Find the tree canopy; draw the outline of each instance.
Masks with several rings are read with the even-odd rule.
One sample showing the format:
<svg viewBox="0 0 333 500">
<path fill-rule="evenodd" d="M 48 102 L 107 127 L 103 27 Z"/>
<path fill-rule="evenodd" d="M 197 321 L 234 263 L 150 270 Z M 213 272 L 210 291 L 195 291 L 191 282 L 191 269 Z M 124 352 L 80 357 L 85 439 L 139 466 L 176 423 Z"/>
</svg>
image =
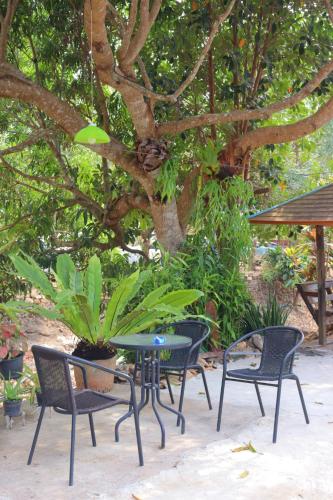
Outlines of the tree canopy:
<svg viewBox="0 0 333 500">
<path fill-rule="evenodd" d="M 27 240 L 52 241 L 55 247 L 73 249 L 94 245 L 101 250 L 119 246 L 127 249 L 140 234 L 143 242 L 141 253 L 146 253 L 145 244 L 154 230 L 157 239 L 167 250 L 175 251 L 184 240 L 197 201 L 209 203 L 210 192 L 202 186 L 220 184 L 236 174 L 256 184 L 262 170 L 268 179 L 274 165 L 274 145 L 297 141 L 319 129 L 333 118 L 332 71 L 333 10 L 329 1 L 294 0 L 168 1 L 45 0 L 41 1 L 1 0 L 0 71 L 1 183 L 0 188 L 2 229 L 9 233 L 23 227 Z M 84 147 L 73 144 L 73 135 L 90 121 L 99 124 L 110 136 L 110 144 Z"/>
</svg>

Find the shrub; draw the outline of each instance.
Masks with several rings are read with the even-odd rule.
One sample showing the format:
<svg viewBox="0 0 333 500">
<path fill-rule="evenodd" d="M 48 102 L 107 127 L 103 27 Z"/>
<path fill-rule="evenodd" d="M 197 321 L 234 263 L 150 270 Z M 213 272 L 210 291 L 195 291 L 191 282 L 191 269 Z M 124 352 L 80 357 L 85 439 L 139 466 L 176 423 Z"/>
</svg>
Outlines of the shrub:
<svg viewBox="0 0 333 500">
<path fill-rule="evenodd" d="M 243 333 L 244 334 L 252 331 L 270 326 L 277 326 L 284 325 L 291 311 L 291 307 L 287 305 L 280 305 L 274 295 L 270 295 L 265 305 L 260 305 L 250 302 L 246 305 L 241 322 Z"/>
</svg>

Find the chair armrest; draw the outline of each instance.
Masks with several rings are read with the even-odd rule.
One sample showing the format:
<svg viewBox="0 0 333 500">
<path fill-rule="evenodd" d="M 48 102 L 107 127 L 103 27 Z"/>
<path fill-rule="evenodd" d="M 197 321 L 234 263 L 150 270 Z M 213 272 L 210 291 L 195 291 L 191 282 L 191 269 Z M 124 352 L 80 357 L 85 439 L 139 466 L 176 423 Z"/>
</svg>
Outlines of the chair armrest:
<svg viewBox="0 0 333 500">
<path fill-rule="evenodd" d="M 80 364 L 73 361 L 70 361 L 70 365 L 71 364 L 78 367 L 80 369 L 81 369 L 82 374 L 83 382 L 85 388 L 88 388 L 87 379 L 87 377 L 86 368 Z"/>
<path fill-rule="evenodd" d="M 91 361 L 90 361 L 70 355 L 67 355 L 68 362 L 73 365 L 81 367 L 82 365 L 83 370 L 86 371 L 84 365 L 115 375 L 120 378 L 122 378 L 129 382 L 130 387 L 131 399 L 134 408 L 138 407 L 137 406 L 134 382 L 132 378 L 128 375 L 120 371 L 105 367 Z"/>
<path fill-rule="evenodd" d="M 304 338 L 304 335 L 302 334 L 303 336 L 299 342 L 288 352 L 282 360 L 281 362 L 280 373 L 280 378 L 282 377 L 283 373 L 284 367 L 286 363 L 291 356 L 295 354 L 295 353 L 299 347 L 303 342 Z"/>
<path fill-rule="evenodd" d="M 236 356 L 240 355 L 245 356 L 261 356 L 262 354 L 261 352 L 243 351 L 237 351 L 235 352 L 231 352 L 230 351 L 229 356 Z"/>
<path fill-rule="evenodd" d="M 116 370 L 102 366 L 94 362 L 86 360 L 85 359 L 70 355 L 66 356 L 70 364 L 77 365 L 75 366 L 81 365 L 85 365 L 111 374 L 115 375 L 120 378 L 123 378 L 128 381 L 132 381 L 132 378 L 128 375 L 118 370 Z"/>
<path fill-rule="evenodd" d="M 210 329 L 208 326 L 208 330 L 206 334 L 200 339 L 189 347 L 189 350 L 187 355 L 186 364 L 186 366 L 188 362 L 193 351 L 205 341 L 208 337 L 210 333 Z"/>
<path fill-rule="evenodd" d="M 227 363 L 227 356 L 230 355 L 230 351 L 232 351 L 237 345 L 246 340 L 247 340 L 256 334 L 260 334 L 265 329 L 258 329 L 244 335 L 231 344 L 224 352 L 223 361 L 223 366 L 226 367 Z M 262 353 L 258 353 L 259 356 Z"/>
</svg>

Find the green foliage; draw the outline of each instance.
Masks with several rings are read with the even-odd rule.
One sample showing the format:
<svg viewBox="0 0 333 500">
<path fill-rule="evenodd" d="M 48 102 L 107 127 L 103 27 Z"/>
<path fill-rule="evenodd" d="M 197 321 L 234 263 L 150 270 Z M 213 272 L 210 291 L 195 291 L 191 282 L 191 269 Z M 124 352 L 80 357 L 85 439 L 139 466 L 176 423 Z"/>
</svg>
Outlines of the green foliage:
<svg viewBox="0 0 333 500">
<path fill-rule="evenodd" d="M 220 168 L 220 162 L 218 158 L 218 155 L 222 148 L 222 144 L 218 142 L 216 143 L 209 139 L 208 139 L 206 144 L 198 148 L 196 152 L 196 155 L 201 164 L 203 168 L 203 172 L 209 175 L 213 174 L 218 172 Z"/>
<path fill-rule="evenodd" d="M 284 305 L 280 305 L 274 295 L 270 295 L 265 305 L 259 305 L 249 301 L 244 311 L 241 323 L 244 334 L 252 331 L 270 326 L 279 326 L 285 324 L 291 311 L 291 307 Z"/>
<path fill-rule="evenodd" d="M 245 306 L 249 298 L 244 278 L 237 268 L 229 269 L 225 267 L 223 260 L 215 248 L 201 234 L 188 238 L 181 251 L 174 256 L 164 253 L 161 260 L 149 264 L 147 268 L 150 272 L 149 277 L 142 287 L 141 294 L 144 295 L 158 287 L 162 287 L 171 282 L 175 290 L 185 288 L 200 288 L 204 294 L 198 300 L 190 306 L 189 311 L 194 315 L 199 317 L 206 314 L 206 306 L 209 301 L 213 301 L 216 306 L 218 315 L 217 322 L 220 334 L 220 345 L 226 346 L 240 335 L 240 319 Z M 140 294 L 136 300 L 141 299 Z"/>
<path fill-rule="evenodd" d="M 0 379 L 2 378 L 2 382 L 3 386 L 1 390 L 0 390 L 2 394 L 5 401 L 17 401 L 22 400 L 27 393 L 27 389 L 24 387 L 23 383 L 24 379 L 24 375 L 15 380 L 4 380 L 1 373 L 0 375 Z"/>
<path fill-rule="evenodd" d="M 18 295 L 26 294 L 29 289 L 29 287 L 27 283 L 18 278 L 13 269 L 10 259 L 6 256 L 0 254 L 0 302 L 5 302 L 13 298 Z"/>
<path fill-rule="evenodd" d="M 308 245 L 303 244 L 285 248 L 277 245 L 275 248 L 269 249 L 264 258 L 263 278 L 267 281 L 272 283 L 277 280 L 281 281 L 285 287 L 292 288 L 307 279 L 312 279 L 316 268 L 314 255 L 311 255 Z"/>
<path fill-rule="evenodd" d="M 18 273 L 49 298 L 54 303 L 54 309 L 49 310 L 31 305 L 28 311 L 43 315 L 53 315 L 69 327 L 77 337 L 93 344 L 104 344 L 114 336 L 129 333 L 138 333 L 164 321 L 186 318 L 185 307 L 197 300 L 203 294 L 199 290 L 189 289 L 175 291 L 166 293 L 171 284 L 151 292 L 135 307 L 126 312 L 125 311 L 150 273 L 137 271 L 120 281 L 110 298 L 102 308 L 102 275 L 100 261 L 96 255 L 89 259 L 87 270 L 83 271 L 77 270 L 71 258 L 67 255 L 62 255 L 58 257 L 54 274 L 57 285 L 56 289 L 52 284 L 44 272 L 33 259 L 27 256 L 12 255 L 11 259 Z M 12 306 L 26 308 L 25 303 L 18 303 L 13 302 Z"/>
<path fill-rule="evenodd" d="M 155 192 L 158 193 L 162 201 L 167 201 L 172 199 L 176 194 L 177 186 L 177 182 L 179 166 L 179 160 L 175 158 L 166 160 L 162 166 L 156 179 L 155 188 Z"/>
<path fill-rule="evenodd" d="M 208 181 L 202 188 L 200 194 L 197 199 L 197 204 L 194 219 L 194 225 L 197 232 L 201 232 L 212 244 L 216 246 L 221 255 L 222 261 L 226 268 L 231 269 L 235 266 L 237 267 L 242 263 L 247 261 L 251 252 L 252 244 L 250 228 L 247 218 L 249 204 L 253 196 L 253 192 L 250 184 L 245 182 L 239 178 L 232 178 L 220 183 L 213 180 Z"/>
</svg>

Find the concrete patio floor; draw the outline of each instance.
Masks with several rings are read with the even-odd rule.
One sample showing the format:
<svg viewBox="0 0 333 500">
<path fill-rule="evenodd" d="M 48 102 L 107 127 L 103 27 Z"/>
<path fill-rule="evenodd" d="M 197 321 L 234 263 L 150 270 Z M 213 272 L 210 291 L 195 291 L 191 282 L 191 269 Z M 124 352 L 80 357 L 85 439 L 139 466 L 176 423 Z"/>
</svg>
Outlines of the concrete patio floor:
<svg viewBox="0 0 333 500">
<path fill-rule="evenodd" d="M 306 426 L 294 381 L 285 382 L 282 394 L 278 444 L 271 444 L 276 389 L 264 387 L 261 391 L 267 417 L 261 417 L 253 386 L 227 382 L 224 413 L 221 433 L 216 432 L 216 416 L 222 369 L 206 372 L 214 409 L 208 410 L 200 377 L 190 379 L 187 384 L 185 409 L 186 433 L 181 436 L 173 415 L 161 410 L 167 433 L 166 449 L 159 449 L 160 430 L 149 406 L 141 414 L 141 424 L 145 466 L 139 468 L 132 418 L 121 425 L 120 443 L 114 443 L 114 422 L 125 410 L 121 407 L 95 414 L 97 448 L 91 446 L 88 418 L 83 416 L 78 419 L 75 471 L 75 484 L 72 488 L 67 487 L 69 455 L 70 417 L 46 413 L 32 466 L 25 466 L 36 422 L 31 416 L 23 427 L 17 418 L 11 431 L 0 426 L 0 500 L 52 499 L 179 500 L 219 499 L 228 500 L 322 500 L 333 499 L 333 351 L 323 350 L 296 356 L 295 371 L 301 379 L 311 423 Z M 245 451 L 235 452 L 231 451 L 251 441 L 257 452 Z M 255 357 L 233 361 L 233 368 L 256 362 Z M 126 386 L 116 385 L 115 392 L 124 394 L 128 390 Z M 162 391 L 163 400 L 168 402 L 168 391 Z M 179 386 L 174 392 L 179 394 Z"/>
</svg>

